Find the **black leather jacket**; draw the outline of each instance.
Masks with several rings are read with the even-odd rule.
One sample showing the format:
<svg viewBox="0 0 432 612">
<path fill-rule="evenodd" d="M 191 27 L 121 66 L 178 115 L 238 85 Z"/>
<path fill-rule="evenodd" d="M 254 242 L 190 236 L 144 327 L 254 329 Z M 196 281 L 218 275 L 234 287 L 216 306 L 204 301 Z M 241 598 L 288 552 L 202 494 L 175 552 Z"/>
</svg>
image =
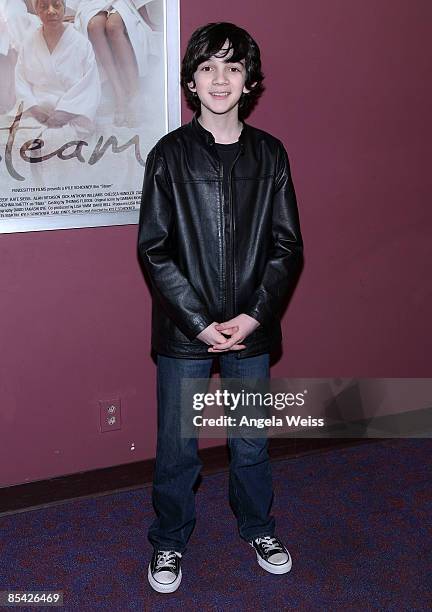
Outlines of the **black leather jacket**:
<svg viewBox="0 0 432 612">
<path fill-rule="evenodd" d="M 296 199 L 287 155 L 282 142 L 266 132 L 244 123 L 240 138 L 240 151 L 231 169 L 230 198 L 225 202 L 223 190 L 223 167 L 218 156 L 213 135 L 201 126 L 195 115 L 191 121 L 161 138 L 147 156 L 139 223 L 138 248 L 141 260 L 150 277 L 153 297 L 152 318 L 152 347 L 158 353 L 170 356 L 189 358 L 210 358 L 209 346 L 195 337 L 214 321 L 222 322 L 244 312 L 262 323 L 243 343 L 247 348 L 235 352 L 238 359 L 268 352 L 281 343 L 280 309 L 296 278 L 303 250 Z"/>
</svg>

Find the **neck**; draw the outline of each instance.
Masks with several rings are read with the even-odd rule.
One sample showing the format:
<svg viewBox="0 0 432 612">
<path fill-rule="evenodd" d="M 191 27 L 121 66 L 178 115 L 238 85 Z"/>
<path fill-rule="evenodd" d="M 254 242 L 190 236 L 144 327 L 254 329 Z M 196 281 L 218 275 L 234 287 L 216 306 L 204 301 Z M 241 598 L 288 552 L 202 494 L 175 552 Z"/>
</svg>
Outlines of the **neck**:
<svg viewBox="0 0 432 612">
<path fill-rule="evenodd" d="M 60 22 L 47 25 L 43 25 L 43 33 L 45 37 L 51 38 L 51 39 L 61 35 L 62 34 L 64 30 L 64 26 L 63 22 L 60 21 Z"/>
<path fill-rule="evenodd" d="M 212 133 L 215 139 L 216 143 L 225 144 L 233 143 L 238 141 L 243 125 L 239 120 L 238 115 L 238 107 L 235 107 L 231 112 L 220 115 L 212 113 L 202 106 L 201 109 L 201 114 L 198 119 L 198 120 L 203 127 Z"/>
</svg>

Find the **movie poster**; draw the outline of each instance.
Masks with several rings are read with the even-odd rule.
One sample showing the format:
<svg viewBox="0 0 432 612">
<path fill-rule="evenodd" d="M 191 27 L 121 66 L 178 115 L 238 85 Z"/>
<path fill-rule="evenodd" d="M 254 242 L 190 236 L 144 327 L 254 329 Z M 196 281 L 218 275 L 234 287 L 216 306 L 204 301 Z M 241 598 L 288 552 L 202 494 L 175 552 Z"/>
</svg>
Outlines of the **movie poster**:
<svg viewBox="0 0 432 612">
<path fill-rule="evenodd" d="M 180 123 L 178 76 L 168 87 L 168 35 L 173 49 L 171 73 L 178 75 L 177 35 L 178 5 L 176 0 L 0 0 L 0 232 L 9 232 L 133 223 L 137 223 L 145 162 L 148 153 L 158 139 Z"/>
</svg>

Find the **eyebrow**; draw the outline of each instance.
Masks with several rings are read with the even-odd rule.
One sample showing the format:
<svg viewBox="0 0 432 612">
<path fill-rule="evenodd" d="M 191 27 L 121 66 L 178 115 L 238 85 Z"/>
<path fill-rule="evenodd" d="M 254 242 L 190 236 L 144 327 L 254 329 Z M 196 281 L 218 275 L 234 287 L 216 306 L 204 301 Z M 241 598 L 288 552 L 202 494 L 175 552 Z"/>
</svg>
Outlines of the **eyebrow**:
<svg viewBox="0 0 432 612">
<path fill-rule="evenodd" d="M 229 59 L 217 58 L 219 59 L 223 59 L 223 62 L 229 64 L 227 63 L 235 64 L 239 64 L 243 66 L 245 65 L 245 61 L 244 59 L 240 60 L 234 62 Z M 210 62 L 212 62 L 216 61 L 210 58 L 206 60 L 204 60 L 199 64 L 202 64 Z"/>
</svg>

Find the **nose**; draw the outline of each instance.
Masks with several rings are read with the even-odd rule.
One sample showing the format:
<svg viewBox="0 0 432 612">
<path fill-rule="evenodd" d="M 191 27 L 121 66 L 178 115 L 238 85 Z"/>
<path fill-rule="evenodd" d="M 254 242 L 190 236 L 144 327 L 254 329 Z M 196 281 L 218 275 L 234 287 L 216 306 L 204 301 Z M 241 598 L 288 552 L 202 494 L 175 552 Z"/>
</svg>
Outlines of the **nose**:
<svg viewBox="0 0 432 612">
<path fill-rule="evenodd" d="M 48 14 L 56 14 L 56 12 L 57 12 L 55 8 L 50 4 L 48 8 Z"/>
<path fill-rule="evenodd" d="M 221 66 L 215 71 L 213 81 L 214 84 L 223 84 L 227 83 L 227 76 L 224 70 L 225 66 Z"/>
</svg>

